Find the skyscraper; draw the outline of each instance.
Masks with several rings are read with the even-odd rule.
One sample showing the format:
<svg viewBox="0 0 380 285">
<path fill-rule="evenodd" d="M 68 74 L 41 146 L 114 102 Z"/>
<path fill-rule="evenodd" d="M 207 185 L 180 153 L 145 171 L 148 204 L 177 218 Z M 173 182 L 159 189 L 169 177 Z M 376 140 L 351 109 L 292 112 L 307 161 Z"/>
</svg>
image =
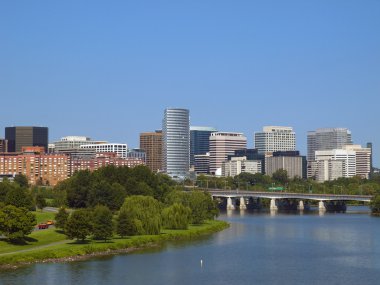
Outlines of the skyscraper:
<svg viewBox="0 0 380 285">
<path fill-rule="evenodd" d="M 189 175 L 190 153 L 190 129 L 189 110 L 177 108 L 169 108 L 165 110 L 162 128 L 163 138 L 163 171 L 173 178 L 183 179 Z"/>
<path fill-rule="evenodd" d="M 35 146 L 44 147 L 45 151 L 49 150 L 48 149 L 48 128 L 46 127 L 21 126 L 15 127 L 5 127 L 5 139 L 8 140 L 8 152 L 22 152 L 22 147 Z"/>
<path fill-rule="evenodd" d="M 214 128 L 210 127 L 205 127 L 191 126 L 190 129 L 190 166 L 194 166 L 195 161 L 194 158 L 195 155 L 204 155 L 209 152 L 209 140 L 211 133 L 216 132 L 218 131 Z"/>
<path fill-rule="evenodd" d="M 324 150 L 342 149 L 346 145 L 351 145 L 352 143 L 351 131 L 346 128 L 321 128 L 314 131 L 309 131 L 307 137 L 307 161 L 315 161 L 315 151 Z"/>
<path fill-rule="evenodd" d="M 262 132 L 256 132 L 254 135 L 255 146 L 258 150 L 259 154 L 264 154 L 269 152 L 282 151 L 295 151 L 296 147 L 296 142 L 295 133 L 292 127 L 270 126 L 264 126 Z"/>
<path fill-rule="evenodd" d="M 156 172 L 163 169 L 162 164 L 162 151 L 163 147 L 162 138 L 162 131 L 160 130 L 161 131 L 149 132 L 145 132 L 140 134 L 140 148 L 144 150 L 146 154 L 146 164 L 152 171 Z"/>
<path fill-rule="evenodd" d="M 368 142 L 366 146 L 369 150 L 370 148 L 371 153 L 370 160 L 370 171 L 369 178 L 372 178 L 373 172 L 373 144 L 370 142 Z"/>
<path fill-rule="evenodd" d="M 222 163 L 228 159 L 228 155 L 233 155 L 236 150 L 246 149 L 247 145 L 247 139 L 242 133 L 226 132 L 217 132 L 211 134 L 210 139 L 210 174 L 219 174 L 217 170 L 220 170 L 220 176 L 221 174 Z"/>
</svg>

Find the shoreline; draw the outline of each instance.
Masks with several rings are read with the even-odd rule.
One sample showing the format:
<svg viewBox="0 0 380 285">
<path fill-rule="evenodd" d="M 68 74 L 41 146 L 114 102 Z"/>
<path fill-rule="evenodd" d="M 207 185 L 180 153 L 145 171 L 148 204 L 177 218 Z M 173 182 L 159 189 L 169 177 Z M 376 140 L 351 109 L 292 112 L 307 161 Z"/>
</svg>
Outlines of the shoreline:
<svg viewBox="0 0 380 285">
<path fill-rule="evenodd" d="M 95 242 L 82 244 L 78 243 L 70 244 L 70 241 L 61 245 L 50 248 L 45 248 L 41 250 L 30 251 L 26 253 L 18 255 L 17 252 L 0 258 L 0 270 L 15 270 L 21 267 L 39 263 L 43 264 L 48 263 L 60 263 L 82 261 L 98 257 L 125 254 L 141 250 L 160 246 L 167 242 L 174 241 L 189 241 L 224 230 L 230 226 L 227 222 L 218 220 L 209 221 L 202 225 L 198 226 L 193 226 L 187 230 L 163 230 L 161 234 L 150 236 L 138 236 L 122 239 L 114 239 L 109 242 Z"/>
</svg>

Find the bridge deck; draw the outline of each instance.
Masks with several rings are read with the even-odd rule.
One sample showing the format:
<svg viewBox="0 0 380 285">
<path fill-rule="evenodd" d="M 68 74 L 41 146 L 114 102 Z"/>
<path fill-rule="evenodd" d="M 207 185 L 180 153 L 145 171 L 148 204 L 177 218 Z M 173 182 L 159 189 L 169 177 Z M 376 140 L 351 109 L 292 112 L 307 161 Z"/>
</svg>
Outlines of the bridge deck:
<svg viewBox="0 0 380 285">
<path fill-rule="evenodd" d="M 295 199 L 306 200 L 329 201 L 353 201 L 370 202 L 374 196 L 364 195 L 346 195 L 324 194 L 319 194 L 299 193 L 277 192 L 262 192 L 239 190 L 234 190 L 212 189 L 206 190 L 214 197 L 229 197 L 233 198 L 240 197 L 254 197 L 258 198 L 279 199 Z"/>
</svg>

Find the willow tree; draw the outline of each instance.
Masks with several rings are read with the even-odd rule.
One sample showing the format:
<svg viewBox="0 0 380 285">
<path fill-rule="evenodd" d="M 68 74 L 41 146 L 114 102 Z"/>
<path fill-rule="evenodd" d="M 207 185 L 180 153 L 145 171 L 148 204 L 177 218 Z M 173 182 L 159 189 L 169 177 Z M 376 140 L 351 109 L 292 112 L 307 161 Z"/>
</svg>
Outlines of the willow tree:
<svg viewBox="0 0 380 285">
<path fill-rule="evenodd" d="M 128 224 L 132 225 L 130 235 L 155 235 L 160 233 L 162 223 L 161 214 L 161 210 L 160 203 L 152 197 L 148 196 L 131 196 L 126 199 L 120 211 L 121 212 L 129 213 L 127 215 Z"/>
<path fill-rule="evenodd" d="M 167 229 L 187 229 L 189 224 L 191 220 L 191 209 L 188 207 L 183 206 L 183 205 L 178 203 L 174 203 L 173 205 L 163 209 L 162 213 L 163 227 Z"/>
</svg>

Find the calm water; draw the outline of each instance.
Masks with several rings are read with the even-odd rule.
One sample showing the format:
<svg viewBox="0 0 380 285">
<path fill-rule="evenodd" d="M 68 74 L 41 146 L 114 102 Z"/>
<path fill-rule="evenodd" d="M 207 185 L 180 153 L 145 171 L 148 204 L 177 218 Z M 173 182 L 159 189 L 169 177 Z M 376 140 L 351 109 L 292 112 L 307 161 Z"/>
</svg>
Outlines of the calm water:
<svg viewBox="0 0 380 285">
<path fill-rule="evenodd" d="M 317 212 L 313 214 L 271 215 L 246 212 L 244 216 L 237 211 L 230 215 L 224 214 L 220 218 L 231 222 L 231 228 L 207 238 L 193 242 L 169 244 L 164 248 L 151 250 L 147 252 L 103 258 L 95 260 L 61 264 L 38 264 L 11 272 L 0 273 L 0 284 L 140 284 L 179 284 L 183 285 L 208 284 L 322 284 L 380 284 L 380 219 L 368 216 L 368 208 L 349 208 L 347 214 L 327 214 L 320 216 Z M 199 264 L 203 258 L 203 269 Z"/>
</svg>

